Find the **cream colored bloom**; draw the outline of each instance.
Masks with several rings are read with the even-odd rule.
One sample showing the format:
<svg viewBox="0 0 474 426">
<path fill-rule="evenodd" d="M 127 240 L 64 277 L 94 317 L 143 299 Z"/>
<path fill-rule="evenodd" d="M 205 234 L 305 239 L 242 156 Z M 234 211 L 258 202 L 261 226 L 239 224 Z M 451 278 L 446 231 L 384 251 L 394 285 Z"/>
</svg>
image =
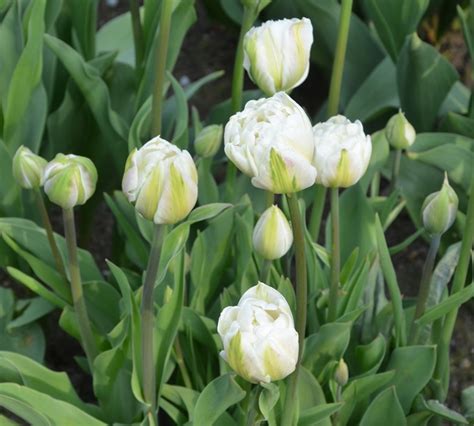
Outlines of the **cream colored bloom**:
<svg viewBox="0 0 474 426">
<path fill-rule="evenodd" d="M 274 21 L 267 21 L 258 27 L 254 27 L 247 32 L 244 39 L 244 66 L 252 80 L 266 95 L 272 95 L 280 91 L 288 91 L 300 85 L 307 77 L 309 70 L 310 51 L 313 40 L 313 28 L 310 20 L 306 18 L 300 19 L 293 18 Z"/>
<path fill-rule="evenodd" d="M 12 168 L 13 175 L 18 184 L 25 189 L 32 189 L 40 187 L 43 173 L 47 163 L 47 161 L 41 157 L 35 154 L 28 148 L 22 145 L 18 149 L 13 157 Z"/>
<path fill-rule="evenodd" d="M 359 121 L 352 123 L 345 117 L 341 115 L 337 115 L 322 123 L 315 125 L 313 129 L 315 149 L 313 163 L 317 170 L 318 175 L 316 181 L 326 187 L 347 187 L 353 185 L 359 181 L 366 171 L 370 160 L 372 149 L 371 140 L 370 136 L 365 136 L 361 122 Z"/>
<path fill-rule="evenodd" d="M 256 223 L 253 234 L 253 244 L 256 252 L 260 254 L 264 259 L 272 260 L 280 258 L 286 254 L 291 247 L 293 240 L 293 234 L 287 219 L 278 206 L 273 205 L 264 212 Z"/>
<path fill-rule="evenodd" d="M 138 150 L 133 150 L 128 157 L 122 182 L 122 189 L 129 201 L 135 204 L 135 209 L 147 219 L 152 220 L 157 224 L 174 224 L 185 218 L 193 208 L 197 200 L 197 173 L 195 165 L 188 151 L 182 150 L 158 136 L 149 141 Z"/>
<path fill-rule="evenodd" d="M 285 298 L 276 290 L 263 283 L 259 283 L 244 293 L 237 306 L 227 307 L 221 313 L 218 323 L 218 332 L 223 342 L 224 349 L 220 354 L 235 372 L 245 379 L 253 383 L 268 382 L 283 379 L 294 371 L 298 356 L 298 334 L 295 329 L 291 310 Z"/>
<path fill-rule="evenodd" d="M 248 102 L 243 110 L 231 117 L 225 128 L 224 138 L 226 155 L 242 172 L 252 178 L 251 183 L 258 188 L 265 189 L 274 193 L 290 193 L 299 191 L 313 185 L 316 177 L 316 170 L 311 163 L 314 151 L 314 145 L 311 124 L 306 114 L 299 105 L 283 92 L 279 92 L 272 97 Z"/>
<path fill-rule="evenodd" d="M 69 209 L 75 206 L 84 204 L 93 195 L 95 191 L 98 176 L 97 171 L 92 161 L 88 158 L 71 154 L 66 155 L 62 154 L 57 154 L 55 158 L 47 164 L 43 176 L 43 180 L 44 190 L 50 201 L 60 206 L 64 209 Z"/>
<path fill-rule="evenodd" d="M 386 126 L 385 131 L 385 135 L 387 140 L 394 148 L 399 149 L 406 149 L 412 145 L 415 141 L 416 137 L 416 133 L 414 128 L 411 124 L 406 118 L 402 111 L 399 111 L 398 113 L 391 117 Z"/>
</svg>

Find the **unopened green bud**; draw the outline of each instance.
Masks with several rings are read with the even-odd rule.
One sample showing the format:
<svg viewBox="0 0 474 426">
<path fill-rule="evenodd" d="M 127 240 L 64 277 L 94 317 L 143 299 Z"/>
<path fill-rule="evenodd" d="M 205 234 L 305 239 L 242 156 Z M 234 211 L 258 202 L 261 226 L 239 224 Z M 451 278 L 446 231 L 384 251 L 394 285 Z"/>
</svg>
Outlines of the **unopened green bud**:
<svg viewBox="0 0 474 426">
<path fill-rule="evenodd" d="M 344 360 L 341 358 L 336 369 L 334 376 L 335 381 L 337 382 L 340 387 L 345 386 L 347 383 L 349 378 L 349 374 L 348 367 Z"/>
<path fill-rule="evenodd" d="M 447 175 L 446 175 L 442 186 L 440 190 L 427 196 L 423 204 L 422 209 L 423 223 L 426 230 L 433 235 L 441 235 L 449 229 L 455 220 L 458 206 L 458 198 L 454 190 L 449 184 Z"/>
<path fill-rule="evenodd" d="M 202 129 L 197 136 L 194 143 L 196 152 L 199 156 L 204 157 L 211 157 L 215 155 L 218 151 L 220 147 L 222 142 L 223 132 L 223 125 L 209 125 Z"/>
<path fill-rule="evenodd" d="M 12 170 L 14 178 L 20 186 L 26 189 L 31 189 L 40 188 L 43 174 L 47 161 L 41 157 L 33 153 L 28 147 L 20 146 L 13 157 Z"/>
<path fill-rule="evenodd" d="M 386 126 L 385 131 L 385 135 L 387 140 L 394 148 L 402 150 L 402 149 L 406 149 L 411 146 L 414 142 L 416 138 L 416 133 L 414 128 L 406 118 L 402 111 L 399 111 L 398 113 L 391 117 Z"/>
<path fill-rule="evenodd" d="M 55 203 L 64 209 L 69 209 L 83 204 L 92 196 L 95 191 L 97 180 L 97 171 L 92 161 L 88 158 L 71 154 L 67 155 L 61 154 L 57 154 L 55 158 L 50 162 L 46 166 L 43 177 L 44 190 L 51 202 Z"/>
</svg>

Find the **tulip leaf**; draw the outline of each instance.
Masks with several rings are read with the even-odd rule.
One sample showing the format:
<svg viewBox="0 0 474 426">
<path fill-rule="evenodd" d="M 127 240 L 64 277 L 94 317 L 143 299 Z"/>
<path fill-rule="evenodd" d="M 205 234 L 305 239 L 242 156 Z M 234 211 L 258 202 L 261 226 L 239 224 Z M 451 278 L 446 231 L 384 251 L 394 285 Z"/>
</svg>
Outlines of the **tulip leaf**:
<svg viewBox="0 0 474 426">
<path fill-rule="evenodd" d="M 198 426 L 210 426 L 216 423 L 218 419 L 228 408 L 242 400 L 247 393 L 237 384 L 232 374 L 226 374 L 215 379 L 206 386 L 199 396 L 196 403 L 193 420 L 193 425 Z"/>
<path fill-rule="evenodd" d="M 343 404 L 344 403 L 331 403 L 329 404 L 324 404 L 313 407 L 305 410 L 301 412 L 298 422 L 298 426 L 309 426 L 317 424 L 323 420 L 327 419 L 333 414 L 340 410 Z"/>
<path fill-rule="evenodd" d="M 462 391 L 461 397 L 461 401 L 463 410 L 463 412 L 468 420 L 473 423 L 474 417 L 474 385 L 471 385 Z"/>
<path fill-rule="evenodd" d="M 25 308 L 20 315 L 17 316 L 14 320 L 10 321 L 7 327 L 8 331 L 30 324 L 49 313 L 54 309 L 54 305 L 44 299 L 40 297 L 35 297 L 29 301 Z"/>
<path fill-rule="evenodd" d="M 98 0 L 70 0 L 72 24 L 74 32 L 76 36 L 75 41 L 76 41 L 77 49 L 86 60 L 89 60 L 95 57 L 97 18 Z"/>
<path fill-rule="evenodd" d="M 355 351 L 356 369 L 356 373 L 365 376 L 376 373 L 383 362 L 386 351 L 386 340 L 382 334 L 379 334 L 373 341 L 365 345 L 360 345 L 356 346 Z"/>
<path fill-rule="evenodd" d="M 453 410 L 449 409 L 438 401 L 436 400 L 432 400 L 424 401 L 423 399 L 423 405 L 427 411 L 433 414 L 451 422 L 454 424 L 467 424 L 469 423 L 464 416 L 460 414 Z"/>
<path fill-rule="evenodd" d="M 388 426 L 402 426 L 407 424 L 403 410 L 394 387 L 390 387 L 378 395 L 372 402 L 365 413 L 360 423 L 360 426 L 379 426 L 382 424 Z"/>
<path fill-rule="evenodd" d="M 456 133 L 472 138 L 474 138 L 474 118 L 470 118 L 454 112 L 449 112 L 444 119 L 440 125 L 440 130 L 445 132 Z"/>
<path fill-rule="evenodd" d="M 406 418 L 407 422 L 407 426 L 424 426 L 428 425 L 429 420 L 433 417 L 433 414 L 427 411 L 424 411 L 416 413 L 410 415 Z"/>
<path fill-rule="evenodd" d="M 176 100 L 176 107 L 174 113 L 174 129 L 173 136 L 164 129 L 162 133 L 168 137 L 175 145 L 182 149 L 188 149 L 188 133 L 189 113 L 186 95 L 182 87 L 170 72 L 167 72 L 167 78 L 171 81 L 171 85 L 173 89 Z"/>
<path fill-rule="evenodd" d="M 273 414 L 273 410 L 280 398 L 280 391 L 278 386 L 273 383 L 261 383 L 260 385 L 262 389 L 258 399 L 258 406 L 265 420 L 270 424 L 272 420 L 274 422 Z"/>
</svg>

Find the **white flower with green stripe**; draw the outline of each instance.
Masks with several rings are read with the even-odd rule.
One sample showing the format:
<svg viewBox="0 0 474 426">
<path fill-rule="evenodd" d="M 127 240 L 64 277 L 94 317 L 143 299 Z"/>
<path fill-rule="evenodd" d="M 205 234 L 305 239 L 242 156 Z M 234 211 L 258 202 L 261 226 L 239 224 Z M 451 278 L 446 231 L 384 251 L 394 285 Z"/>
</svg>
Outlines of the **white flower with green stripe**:
<svg viewBox="0 0 474 426">
<path fill-rule="evenodd" d="M 197 182 L 197 173 L 195 165 L 189 152 L 180 148 L 157 136 L 138 149 L 134 149 L 128 157 L 122 182 L 122 190 L 130 202 L 134 203 L 137 211 L 147 219 L 152 221 L 156 224 L 174 224 L 185 218 L 196 204 L 198 191 Z"/>
<path fill-rule="evenodd" d="M 312 163 L 314 149 L 313 136 L 311 122 L 302 108 L 284 92 L 280 92 L 269 98 L 249 101 L 243 111 L 237 113 L 230 118 L 225 128 L 224 138 L 226 155 L 235 164 L 238 169 L 251 178 L 251 182 L 255 187 L 267 190 L 277 194 L 297 192 L 313 185 L 316 177 L 316 170 Z"/>
<path fill-rule="evenodd" d="M 41 157 L 33 153 L 28 147 L 20 146 L 13 157 L 12 168 L 13 175 L 16 181 L 22 188 L 29 189 L 35 189 L 41 187 L 42 178 L 47 161 Z"/>
<path fill-rule="evenodd" d="M 223 310 L 219 318 L 217 330 L 223 342 L 224 349 L 220 354 L 235 372 L 248 381 L 254 383 L 267 383 L 285 378 L 295 370 L 298 356 L 298 334 L 295 329 L 293 318 L 289 305 L 281 293 L 266 284 L 259 282 L 256 286 L 252 287 L 243 294 L 237 306 L 227 307 Z"/>
</svg>

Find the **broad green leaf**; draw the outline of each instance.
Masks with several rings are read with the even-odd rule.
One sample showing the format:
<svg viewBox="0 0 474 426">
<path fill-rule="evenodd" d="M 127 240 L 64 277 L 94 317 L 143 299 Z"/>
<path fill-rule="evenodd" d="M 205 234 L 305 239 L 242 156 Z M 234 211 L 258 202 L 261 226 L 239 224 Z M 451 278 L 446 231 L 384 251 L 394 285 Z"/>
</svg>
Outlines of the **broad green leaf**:
<svg viewBox="0 0 474 426">
<path fill-rule="evenodd" d="M 425 411 L 421 412 L 420 412 L 409 415 L 406 419 L 407 421 L 407 426 L 424 426 L 428 425 L 428 421 L 434 416 L 429 412 Z"/>
<path fill-rule="evenodd" d="M 210 382 L 198 397 L 194 412 L 193 425 L 198 426 L 210 426 L 214 424 L 221 414 L 223 414 L 228 408 L 242 400 L 246 394 L 244 390 L 239 386 L 232 375 L 228 374 L 219 377 Z"/>
<path fill-rule="evenodd" d="M 165 398 L 174 404 L 182 409 L 187 411 L 189 419 L 193 417 L 194 410 L 199 394 L 196 390 L 174 385 L 164 384 L 161 391 L 162 398 Z"/>
<path fill-rule="evenodd" d="M 99 333 L 104 334 L 108 333 L 118 323 L 120 315 L 119 308 L 120 295 L 116 289 L 110 284 L 104 281 L 84 281 L 83 286 L 84 296 L 89 313 L 90 319 Z"/>
<path fill-rule="evenodd" d="M 303 365 L 299 370 L 298 386 L 297 391 L 298 395 L 299 411 L 301 412 L 319 405 L 326 403 L 325 395 L 320 383 L 312 373 L 306 368 Z M 327 422 L 324 420 L 320 426 L 326 426 Z"/>
<path fill-rule="evenodd" d="M 166 135 L 175 145 L 182 149 L 188 149 L 188 137 L 187 130 L 188 132 L 189 114 L 186 95 L 182 87 L 171 73 L 167 72 L 167 77 L 170 81 L 173 89 L 176 100 L 176 105 L 172 120 L 164 124 L 168 124 L 171 126 L 174 122 L 174 130 L 172 135 L 165 130 L 165 125 L 162 133 Z M 167 129 L 170 133 L 170 128 Z"/>
<path fill-rule="evenodd" d="M 333 414 L 337 412 L 341 407 L 344 403 L 331 403 L 329 404 L 324 404 L 313 407 L 305 410 L 301 412 L 298 422 L 298 426 L 311 426 L 317 424 L 323 420 L 327 419 Z"/>
<path fill-rule="evenodd" d="M 429 131 L 434 124 L 441 105 L 458 77 L 456 70 L 434 47 L 422 41 L 415 33 L 414 34 L 407 38 L 401 51 L 397 65 L 397 77 L 401 107 L 406 114 L 407 118 L 413 125 L 417 132 Z"/>
<path fill-rule="evenodd" d="M 95 57 L 96 30 L 97 26 L 98 6 L 98 0 L 70 0 L 71 14 L 73 29 L 78 50 L 87 61 Z"/>
<path fill-rule="evenodd" d="M 356 369 L 356 373 L 364 376 L 376 373 L 380 367 L 384 359 L 387 344 L 383 335 L 379 334 L 373 341 L 365 345 L 360 345 L 356 346 L 355 351 Z"/>
<path fill-rule="evenodd" d="M 54 309 L 54 305 L 44 299 L 39 297 L 34 297 L 36 298 L 31 299 L 26 307 L 21 314 L 8 324 L 7 329 L 10 331 L 16 328 L 32 323 L 50 312 Z"/>
<path fill-rule="evenodd" d="M 423 401 L 423 404 L 427 410 L 429 412 L 433 414 L 451 422 L 454 424 L 469 424 L 465 417 L 453 410 L 449 409 L 438 401 L 436 400 L 429 400 L 427 401 Z"/>
<path fill-rule="evenodd" d="M 269 419 L 272 419 L 273 409 L 277 403 L 280 398 L 280 391 L 278 386 L 273 383 L 261 383 L 262 389 L 258 399 L 258 406 L 264 418 L 270 423 Z"/>
<path fill-rule="evenodd" d="M 50 421 L 47 417 L 33 409 L 30 405 L 7 395 L 0 395 L 0 406 L 15 414 L 29 424 L 33 424 L 36 426 L 51 426 L 52 423 Z M 18 426 L 18 422 L 14 422 L 13 425 Z M 3 420 L 1 416 L 0 420 Z"/>
<path fill-rule="evenodd" d="M 468 420 L 472 422 L 474 419 L 474 385 L 472 385 L 462 391 L 461 398 L 463 412 Z"/>
<path fill-rule="evenodd" d="M 471 96 L 471 90 L 462 83 L 460 81 L 456 81 L 449 92 L 446 98 L 442 104 L 440 108 L 439 115 L 442 117 L 450 113 L 467 114 L 469 110 L 469 103 Z"/>
<path fill-rule="evenodd" d="M 0 170 L 2 170 L 2 178 L 0 181 L 0 216 L 16 216 L 22 214 L 20 200 L 20 193 L 21 189 L 14 179 L 12 172 L 12 158 L 13 158 L 3 140 L 0 137 Z M 0 36 L 1 34 L 1 26 L 0 28 Z"/>
<path fill-rule="evenodd" d="M 360 426 L 379 426 L 382 424 L 388 426 L 402 426 L 407 424 L 405 416 L 396 392 L 394 387 L 389 387 L 375 398 L 366 411 L 360 423 Z"/>
<path fill-rule="evenodd" d="M 472 118 L 466 117 L 460 114 L 452 112 L 449 112 L 446 116 L 442 122 L 440 126 L 440 130 L 444 132 L 457 133 L 474 139 L 474 119 Z"/>
<path fill-rule="evenodd" d="M 198 200 L 199 204 L 203 204 L 214 203 L 219 200 L 219 192 L 217 184 L 211 170 L 212 162 L 212 158 L 201 158 L 197 164 L 198 176 Z"/>
</svg>

